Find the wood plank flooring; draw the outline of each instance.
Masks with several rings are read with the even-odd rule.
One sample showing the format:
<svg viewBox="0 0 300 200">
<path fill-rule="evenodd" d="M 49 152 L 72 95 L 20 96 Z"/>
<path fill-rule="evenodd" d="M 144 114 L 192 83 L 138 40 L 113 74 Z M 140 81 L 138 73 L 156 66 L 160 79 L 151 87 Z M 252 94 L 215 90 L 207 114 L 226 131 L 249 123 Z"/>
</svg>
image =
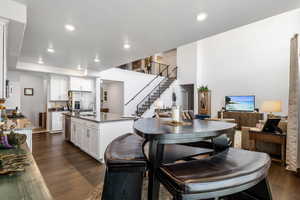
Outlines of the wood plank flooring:
<svg viewBox="0 0 300 200">
<path fill-rule="evenodd" d="M 105 167 L 101 164 L 80 150 L 64 140 L 64 136 L 61 134 L 51 134 L 48 133 L 44 134 L 33 134 L 33 155 L 49 189 L 53 197 L 58 200 L 84 200 L 97 184 L 103 181 Z"/>
<path fill-rule="evenodd" d="M 69 143 L 64 141 L 64 136 L 61 134 L 33 134 L 33 155 L 53 197 L 58 200 L 85 200 L 88 196 L 95 188 L 95 186 L 102 182 L 104 178 L 104 173 L 105 167 L 101 164 Z M 293 173 L 287 171 L 278 164 L 272 164 L 269 175 L 269 179 L 274 199 L 275 200 L 300 200 L 299 190 L 300 188 L 300 177 L 295 176 Z"/>
</svg>

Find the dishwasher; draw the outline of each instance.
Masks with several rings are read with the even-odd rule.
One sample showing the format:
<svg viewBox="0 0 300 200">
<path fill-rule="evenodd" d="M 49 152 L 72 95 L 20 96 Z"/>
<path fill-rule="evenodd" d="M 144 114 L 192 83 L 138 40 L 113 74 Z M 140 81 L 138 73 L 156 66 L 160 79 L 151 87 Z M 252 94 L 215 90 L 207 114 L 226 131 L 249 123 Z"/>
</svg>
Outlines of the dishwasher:
<svg viewBox="0 0 300 200">
<path fill-rule="evenodd" d="M 65 125 L 64 123 L 65 128 L 64 126 L 65 132 L 65 140 L 70 141 L 71 139 L 71 117 L 67 115 L 65 115 Z"/>
</svg>

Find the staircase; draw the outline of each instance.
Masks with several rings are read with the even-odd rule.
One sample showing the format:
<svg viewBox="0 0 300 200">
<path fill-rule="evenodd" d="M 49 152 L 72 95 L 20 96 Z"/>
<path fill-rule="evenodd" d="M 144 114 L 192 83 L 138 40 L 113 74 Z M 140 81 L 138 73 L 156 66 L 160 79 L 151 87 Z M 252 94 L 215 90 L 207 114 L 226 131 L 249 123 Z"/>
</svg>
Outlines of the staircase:
<svg viewBox="0 0 300 200">
<path fill-rule="evenodd" d="M 157 99 L 161 97 L 161 96 L 170 86 L 177 78 L 177 66 L 172 66 L 160 63 L 154 62 L 152 62 L 151 65 L 152 69 L 156 68 L 158 71 L 156 77 L 154 78 L 146 85 L 132 98 L 124 105 L 126 106 L 138 97 L 140 97 L 138 99 L 144 98 L 137 104 L 135 114 L 140 117 L 148 110 Z M 148 89 L 153 82 L 161 79 L 161 80 L 146 96 L 144 91 Z M 144 95 L 141 97 L 142 93 Z"/>
<path fill-rule="evenodd" d="M 142 116 L 152 105 L 164 92 L 165 90 L 169 88 L 176 78 L 165 78 L 146 96 L 138 105 L 137 103 L 136 115 L 138 116 Z"/>
</svg>

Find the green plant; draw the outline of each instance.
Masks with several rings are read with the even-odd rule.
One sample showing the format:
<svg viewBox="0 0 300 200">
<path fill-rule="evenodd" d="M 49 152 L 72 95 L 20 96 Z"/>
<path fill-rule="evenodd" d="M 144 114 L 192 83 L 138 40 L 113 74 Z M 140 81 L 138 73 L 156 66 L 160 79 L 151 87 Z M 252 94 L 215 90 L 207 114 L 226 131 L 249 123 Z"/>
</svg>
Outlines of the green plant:
<svg viewBox="0 0 300 200">
<path fill-rule="evenodd" d="M 199 87 L 198 90 L 200 92 L 208 92 L 209 90 L 207 85 L 205 86 L 203 85 Z"/>
</svg>

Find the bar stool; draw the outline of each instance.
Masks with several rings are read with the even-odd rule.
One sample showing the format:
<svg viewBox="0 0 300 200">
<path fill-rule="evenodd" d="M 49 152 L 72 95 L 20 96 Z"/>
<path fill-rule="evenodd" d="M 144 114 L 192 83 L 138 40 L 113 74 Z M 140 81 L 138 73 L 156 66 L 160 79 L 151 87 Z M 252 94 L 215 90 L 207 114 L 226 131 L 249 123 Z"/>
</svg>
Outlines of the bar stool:
<svg viewBox="0 0 300 200">
<path fill-rule="evenodd" d="M 103 189 L 102 200 L 137 200 L 141 199 L 141 195 L 144 175 L 147 169 L 147 161 L 144 156 L 142 149 L 144 139 L 133 134 L 129 133 L 119 137 L 114 140 L 110 144 L 107 148 L 105 154 L 105 158 L 106 168 L 105 177 Z"/>
<path fill-rule="evenodd" d="M 267 200 L 273 199 L 268 185 L 267 176 L 270 165 L 270 157 L 264 153 L 252 152 L 244 150 L 230 148 L 226 151 L 215 155 L 211 157 L 199 160 L 189 161 L 182 163 L 175 163 L 163 165 L 160 169 L 158 173 L 159 180 L 172 195 L 175 200 L 189 200 L 212 199 L 218 199 L 222 197 L 227 197 L 223 199 L 254 200 L 252 199 Z M 238 196 L 238 198 L 233 198 L 234 196 Z"/>
<path fill-rule="evenodd" d="M 128 133 L 117 138 L 110 143 L 106 150 L 105 155 L 106 170 L 103 191 L 102 200 L 137 200 L 141 199 L 141 195 L 144 175 L 147 169 L 147 161 L 143 151 L 143 147 L 146 143 L 143 138 L 131 133 Z M 178 160 L 188 160 L 190 157 L 207 154 L 211 154 L 215 151 L 211 149 L 200 148 L 181 145 L 165 145 L 163 163 L 172 163 Z"/>
</svg>

